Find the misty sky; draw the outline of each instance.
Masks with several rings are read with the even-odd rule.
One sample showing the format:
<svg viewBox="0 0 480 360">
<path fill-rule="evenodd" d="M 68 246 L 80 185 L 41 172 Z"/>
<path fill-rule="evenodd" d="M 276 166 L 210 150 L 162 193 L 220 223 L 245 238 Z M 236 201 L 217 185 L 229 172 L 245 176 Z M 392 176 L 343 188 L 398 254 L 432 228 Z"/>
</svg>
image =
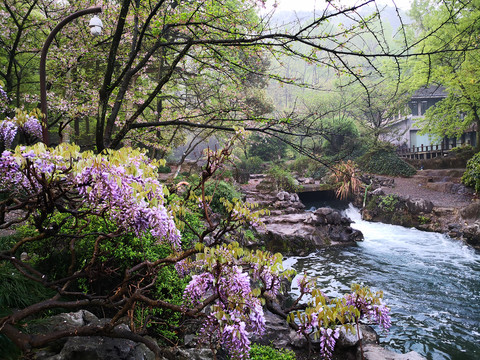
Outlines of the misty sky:
<svg viewBox="0 0 480 360">
<path fill-rule="evenodd" d="M 279 5 L 278 6 L 278 11 L 285 10 L 308 11 L 312 11 L 315 7 L 315 3 L 317 3 L 317 8 L 322 10 L 325 6 L 325 0 L 277 0 Z M 378 0 L 377 2 L 380 4 L 384 4 L 393 5 L 394 3 L 400 8 L 407 11 L 410 7 L 410 3 L 414 0 Z M 352 0 L 340 0 L 340 2 L 350 5 L 354 5 L 356 3 L 361 3 L 360 1 Z M 267 6 L 273 4 L 275 0 L 267 0 Z"/>
</svg>

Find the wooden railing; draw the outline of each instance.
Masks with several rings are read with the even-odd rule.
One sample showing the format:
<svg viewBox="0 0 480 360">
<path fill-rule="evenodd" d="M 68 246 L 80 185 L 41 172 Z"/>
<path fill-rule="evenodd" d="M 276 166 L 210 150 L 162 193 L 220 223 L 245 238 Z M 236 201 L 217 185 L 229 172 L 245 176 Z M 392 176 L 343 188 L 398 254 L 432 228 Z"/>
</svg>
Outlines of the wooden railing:
<svg viewBox="0 0 480 360">
<path fill-rule="evenodd" d="M 401 148 L 397 149 L 398 156 L 406 158 L 415 159 L 429 159 L 441 156 L 446 156 L 450 151 L 451 147 L 447 147 L 442 144 L 438 145 L 430 145 L 424 146 L 423 144 L 420 146 L 414 146 L 410 148 Z"/>
</svg>

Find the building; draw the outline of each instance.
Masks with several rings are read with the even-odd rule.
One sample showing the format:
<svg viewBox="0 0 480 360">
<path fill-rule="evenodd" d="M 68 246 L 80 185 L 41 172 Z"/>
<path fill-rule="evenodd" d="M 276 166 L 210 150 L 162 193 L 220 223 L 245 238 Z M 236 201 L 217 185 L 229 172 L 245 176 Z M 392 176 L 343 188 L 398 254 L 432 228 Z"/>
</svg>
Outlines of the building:
<svg viewBox="0 0 480 360">
<path fill-rule="evenodd" d="M 442 86 L 429 86 L 431 87 L 418 89 L 412 96 L 408 103 L 407 114 L 400 114 L 393 118 L 388 128 L 388 134 L 383 136 L 383 140 L 388 141 L 398 146 L 400 155 L 415 158 L 429 158 L 443 155 L 454 147 L 460 146 L 466 144 L 475 146 L 476 140 L 476 131 L 465 132 L 459 139 L 445 137 L 440 140 L 428 134 L 419 135 L 421 129 L 416 126 L 416 122 L 425 115 L 426 110 L 440 101 L 446 98 L 447 94 Z"/>
</svg>

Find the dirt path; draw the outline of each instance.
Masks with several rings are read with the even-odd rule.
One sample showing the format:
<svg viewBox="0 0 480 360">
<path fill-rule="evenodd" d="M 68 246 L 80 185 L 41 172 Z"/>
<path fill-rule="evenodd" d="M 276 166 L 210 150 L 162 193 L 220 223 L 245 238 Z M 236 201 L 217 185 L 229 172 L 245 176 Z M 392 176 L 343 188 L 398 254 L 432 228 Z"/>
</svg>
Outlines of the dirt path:
<svg viewBox="0 0 480 360">
<path fill-rule="evenodd" d="M 411 198 L 420 198 L 431 201 L 437 207 L 442 207 L 461 208 L 471 203 L 473 198 L 473 194 L 467 192 L 465 193 L 451 193 L 443 191 L 439 191 L 431 188 L 428 179 L 421 175 L 419 175 L 409 178 L 404 178 L 398 177 L 394 178 L 394 188 L 384 187 L 383 189 L 386 194 L 396 194 L 402 196 L 408 196 Z M 453 180 L 453 183 L 458 184 L 460 181 L 458 177 L 449 180 Z M 436 185 L 440 185 L 443 183 L 438 181 Z M 461 187 L 461 185 L 457 185 L 457 188 Z M 442 186 L 437 186 L 440 190 Z"/>
</svg>

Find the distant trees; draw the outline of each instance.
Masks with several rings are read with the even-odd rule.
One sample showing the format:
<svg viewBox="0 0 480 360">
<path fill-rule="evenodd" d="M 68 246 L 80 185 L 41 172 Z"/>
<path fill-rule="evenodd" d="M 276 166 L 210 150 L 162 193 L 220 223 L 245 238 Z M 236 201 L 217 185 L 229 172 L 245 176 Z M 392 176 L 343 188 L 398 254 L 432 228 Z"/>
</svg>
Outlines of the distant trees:
<svg viewBox="0 0 480 360">
<path fill-rule="evenodd" d="M 81 19 L 68 26 L 59 34 L 48 55 L 49 110 L 53 113 L 48 125 L 50 129 L 61 133 L 72 127 L 76 138 L 95 129 L 96 151 L 128 144 L 152 147 L 162 151 L 185 141 L 188 134 L 201 138 L 205 132 L 232 132 L 235 125 L 268 134 L 294 135 L 290 141 L 316 135 L 290 121 L 282 121 L 282 115 L 272 113 L 272 104 L 263 90 L 269 77 L 281 82 L 294 83 L 298 80 L 268 73 L 269 58 L 284 55 L 298 58 L 331 70 L 335 73 L 349 75 L 352 81 L 362 81 L 368 74 L 362 70 L 364 64 L 376 71 L 375 59 L 379 56 L 403 56 L 403 52 L 389 49 L 383 34 L 376 26 L 370 26 L 377 16 L 365 16 L 362 11 L 371 1 L 363 2 L 357 6 L 343 7 L 332 2 L 306 22 L 293 22 L 288 30 L 270 28 L 267 16 L 259 16 L 256 11 L 263 1 L 168 2 L 123 0 L 104 4 L 104 35 L 93 39 L 87 34 L 86 21 Z M 2 56 L 0 77 L 11 79 L 23 72 L 5 71 L 21 64 L 29 69 L 28 74 L 35 74 L 39 46 L 51 27 L 68 12 L 94 5 L 93 1 L 86 0 L 69 3 L 51 3 L 45 0 L 19 1 L 5 0 L 0 5 L 3 12 L 19 8 L 11 22 L 2 22 L 4 41 L 12 44 Z M 19 84 L 24 87 L 33 106 L 36 97 L 30 86 L 35 86 L 36 76 L 8 80 L 8 92 L 12 94 Z M 14 47 L 16 37 L 29 45 L 30 61 Z M 19 105 L 25 100 L 24 91 L 16 91 Z M 31 24 L 28 34 L 23 31 L 22 21 Z M 368 42 L 359 48 L 360 37 L 368 37 Z"/>
</svg>

